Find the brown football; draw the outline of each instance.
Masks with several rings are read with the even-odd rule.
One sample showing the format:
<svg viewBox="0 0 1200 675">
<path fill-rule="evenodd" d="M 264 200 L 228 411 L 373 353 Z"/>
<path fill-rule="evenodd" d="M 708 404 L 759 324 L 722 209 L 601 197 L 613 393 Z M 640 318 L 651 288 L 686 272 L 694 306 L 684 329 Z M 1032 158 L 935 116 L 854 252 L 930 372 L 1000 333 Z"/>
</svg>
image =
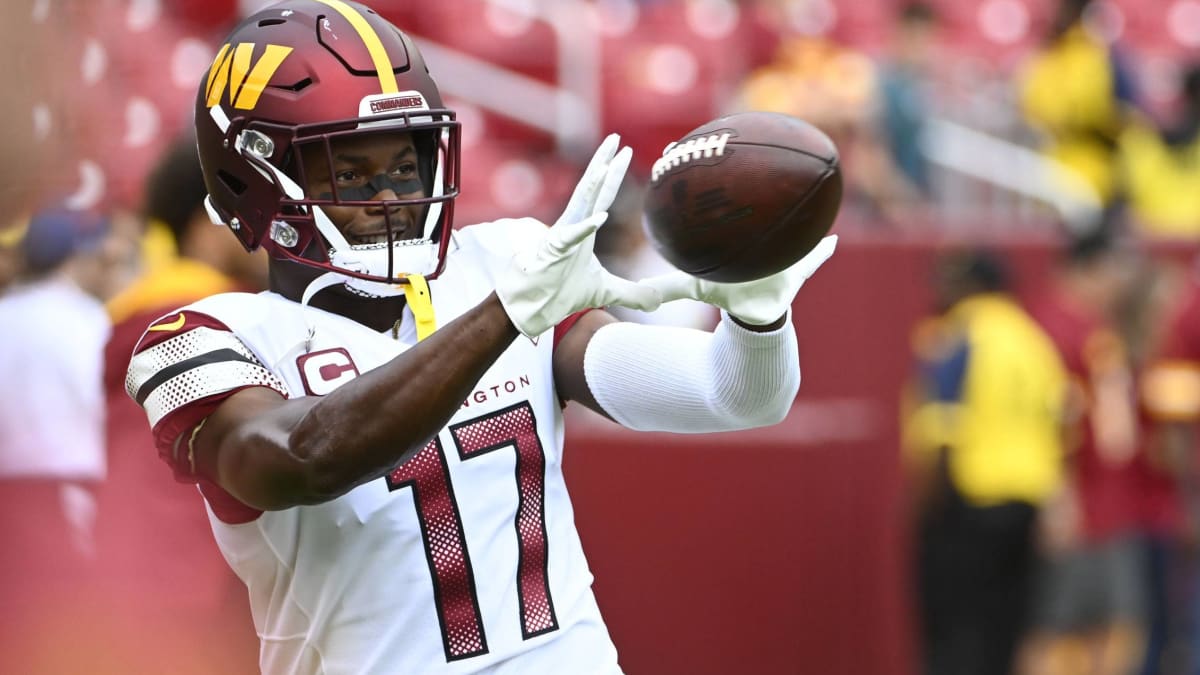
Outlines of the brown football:
<svg viewBox="0 0 1200 675">
<path fill-rule="evenodd" d="M 780 113 L 746 112 L 715 119 L 668 146 L 653 167 L 643 204 L 643 223 L 655 249 L 674 266 L 697 277 L 720 282 L 741 282 L 759 279 L 785 269 L 808 253 L 830 231 L 840 206 L 843 185 L 836 146 L 825 133 L 805 121 Z"/>
</svg>

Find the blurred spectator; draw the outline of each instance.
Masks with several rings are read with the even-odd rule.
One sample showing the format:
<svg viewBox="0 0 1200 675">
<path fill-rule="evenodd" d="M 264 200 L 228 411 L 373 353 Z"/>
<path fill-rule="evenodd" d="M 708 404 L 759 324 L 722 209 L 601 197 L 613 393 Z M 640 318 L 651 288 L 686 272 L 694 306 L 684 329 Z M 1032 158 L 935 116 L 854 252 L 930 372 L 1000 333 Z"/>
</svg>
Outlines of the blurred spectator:
<svg viewBox="0 0 1200 675">
<path fill-rule="evenodd" d="M 258 291 L 266 286 L 262 253 L 249 257 L 234 236 L 210 222 L 202 203 L 207 193 L 193 140 L 181 138 L 164 152 L 146 182 L 143 215 L 151 231 L 166 239 L 138 279 L 107 304 L 114 327 L 105 351 L 104 383 L 107 411 L 108 479 L 98 487 L 98 561 L 104 586 L 97 591 L 110 599 L 114 610 L 105 628 L 109 652 L 132 673 L 247 673 L 256 671 L 258 644 L 245 600 L 245 591 L 214 545 L 199 493 L 194 487 L 167 480 L 141 407 L 126 394 L 124 379 L 132 349 L 150 323 L 172 309 L 216 293 L 239 290 Z M 153 644 L 146 643 L 145 635 L 154 635 Z"/>
<path fill-rule="evenodd" d="M 248 255 L 236 238 L 229 237 L 223 226 L 213 225 L 202 203 L 207 193 L 193 141 L 184 137 L 166 148 L 146 180 L 142 207 L 145 231 L 143 268 L 137 280 L 108 302 L 108 310 L 118 323 L 138 312 L 145 314 L 161 309 L 166 311 L 177 305 L 173 300 L 183 297 L 197 298 L 232 288 L 248 291 L 264 290 L 267 284 L 267 270 L 264 250 Z M 156 316 L 142 316 L 144 328 Z"/>
<path fill-rule="evenodd" d="M 1167 577 L 1164 596 L 1166 618 L 1175 622 L 1167 623 L 1163 638 L 1168 644 L 1162 659 L 1169 665 L 1185 661 L 1193 673 L 1200 665 L 1200 598 L 1196 586 L 1200 573 L 1197 567 L 1197 553 L 1200 549 L 1200 468 L 1197 463 L 1197 425 L 1200 421 L 1200 279 L 1194 270 L 1168 316 L 1160 345 L 1143 378 L 1141 389 L 1146 412 L 1154 425 L 1154 438 L 1151 447 L 1153 463 L 1174 474 L 1183 522 L 1182 540 L 1176 545 L 1161 535 L 1157 537 L 1155 553 L 1167 559 L 1159 564 L 1160 574 Z M 1159 663 L 1153 663 L 1145 672 L 1174 672 Z M 1170 574 L 1180 561 L 1187 565 L 1186 575 Z M 1180 622 L 1190 634 L 1183 638 L 1184 646 L 1178 644 Z M 1170 606 L 1174 603 L 1187 605 L 1185 611 Z"/>
<path fill-rule="evenodd" d="M 921 195 L 928 196 L 930 192 L 930 182 L 928 162 L 921 149 L 921 142 L 930 106 L 933 62 L 936 57 L 934 47 L 938 23 L 937 15 L 929 5 L 916 1 L 900 10 L 893 37 L 892 48 L 880 68 L 879 87 L 881 126 L 893 163 Z"/>
<path fill-rule="evenodd" d="M 1145 386 L 1147 372 L 1155 370 L 1169 325 L 1169 319 L 1182 288 L 1186 288 L 1188 273 L 1171 259 L 1160 257 L 1153 260 L 1143 260 L 1118 313 L 1119 321 L 1140 376 L 1139 396 L 1142 449 L 1134 458 L 1134 469 L 1139 478 L 1138 503 L 1148 595 L 1147 638 L 1142 675 L 1155 675 L 1185 672 L 1190 659 L 1194 668 L 1194 646 L 1189 645 L 1191 598 L 1195 593 L 1194 553 L 1188 549 L 1185 533 L 1185 514 L 1180 498 L 1185 456 L 1171 454 L 1173 450 L 1162 442 L 1154 414 L 1148 409 Z"/>
<path fill-rule="evenodd" d="M 791 37 L 782 42 L 773 62 L 749 74 L 738 96 L 737 108 L 785 113 L 806 120 L 826 133 L 838 148 L 846 184 L 842 213 L 875 219 L 895 220 L 903 217 L 899 209 L 911 203 L 912 190 L 893 165 L 875 123 L 878 117 L 874 110 L 878 88 L 876 67 L 865 55 L 845 46 L 821 38 Z"/>
<path fill-rule="evenodd" d="M 1136 459 L 1142 445 L 1131 354 L 1117 319 L 1122 298 L 1131 286 L 1137 263 L 1130 252 L 1116 245 L 1109 226 L 1101 226 L 1075 239 L 1067 247 L 1050 291 L 1042 296 L 1032 312 L 1054 341 L 1071 376 L 1071 395 L 1068 402 L 1068 469 L 1064 489 L 1043 512 L 1045 559 L 1036 599 L 1035 632 L 1030 641 L 1029 673 L 1052 675 L 1132 673 L 1142 662 L 1146 632 L 1147 588 L 1139 521 L 1139 491 L 1142 487 Z"/>
<path fill-rule="evenodd" d="M 1033 55 L 1018 78 L 1023 111 L 1029 123 L 1044 134 L 1044 152 L 1078 175 L 1103 205 L 1112 204 L 1119 192 L 1115 156 L 1117 140 L 1125 121 L 1127 109 L 1135 100 L 1132 77 L 1117 54 L 1092 26 L 1091 0 L 1061 0 L 1045 45 Z"/>
<path fill-rule="evenodd" d="M 79 593 L 85 588 L 95 556 L 96 485 L 105 478 L 104 413 L 101 378 L 103 345 L 111 330 L 101 300 L 111 287 L 114 273 L 122 272 L 129 255 L 109 218 L 62 209 L 36 213 L 19 243 L 20 271 L 17 280 L 0 298 L 0 375 L 9 385 L 0 413 L 0 536 L 10 543 L 0 551 L 0 589 L 6 605 L 0 620 L 0 672 L 79 672 L 63 654 L 63 635 L 83 634 L 76 648 L 86 645 L 88 613 L 79 609 Z"/>
<path fill-rule="evenodd" d="M 1180 86 L 1180 114 L 1174 124 L 1161 132 L 1151 121 L 1141 116 L 1136 117 L 1122 136 L 1120 144 L 1124 177 L 1131 213 L 1143 232 L 1149 234 L 1200 238 L 1200 64 L 1194 64 L 1183 70 Z"/>
<path fill-rule="evenodd" d="M 997 258 L 985 252 L 952 253 L 937 262 L 935 280 L 940 315 L 917 330 L 916 341 L 918 373 L 909 406 L 906 434 L 917 523 L 917 583 L 924 669 L 929 675 L 1008 675 L 1024 623 L 1034 568 L 1034 527 L 1039 509 L 1060 486 L 1062 453 L 1061 419 L 1066 387 L 1065 371 L 1050 339 L 1007 292 L 1006 272 Z"/>
</svg>

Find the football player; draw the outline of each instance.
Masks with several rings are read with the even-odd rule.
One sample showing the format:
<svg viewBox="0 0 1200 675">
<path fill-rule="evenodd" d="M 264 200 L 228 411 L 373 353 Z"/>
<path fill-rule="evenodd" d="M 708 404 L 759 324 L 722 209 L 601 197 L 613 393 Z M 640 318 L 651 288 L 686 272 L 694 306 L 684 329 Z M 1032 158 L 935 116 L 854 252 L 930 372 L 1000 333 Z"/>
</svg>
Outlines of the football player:
<svg viewBox="0 0 1200 675">
<path fill-rule="evenodd" d="M 289 0 L 253 14 L 233 30 L 198 91 L 195 124 L 211 215 L 250 248 L 270 252 L 270 292 L 214 295 L 154 320 L 134 351 L 126 389 L 146 410 L 160 454 L 180 480 L 196 482 L 205 498 L 217 544 L 247 587 L 261 643 L 260 665 L 266 673 L 619 672 L 617 655 L 598 611 L 561 471 L 564 402 L 574 400 L 632 429 L 702 432 L 748 428 L 781 421 L 794 398 L 800 378 L 795 334 L 787 314 L 796 291 L 836 247 L 831 237 L 793 268 L 755 283 L 716 285 L 677 273 L 635 284 L 607 273 L 592 254 L 593 243 L 632 154 L 612 135 L 598 149 L 561 216 L 551 228 L 526 218 L 451 229 L 460 168 L 459 124 L 444 104 L 413 40 L 365 6 L 340 0 Z M 725 310 L 714 332 L 619 323 L 601 308 L 615 304 L 647 310 L 681 296 L 701 299 Z"/>
</svg>

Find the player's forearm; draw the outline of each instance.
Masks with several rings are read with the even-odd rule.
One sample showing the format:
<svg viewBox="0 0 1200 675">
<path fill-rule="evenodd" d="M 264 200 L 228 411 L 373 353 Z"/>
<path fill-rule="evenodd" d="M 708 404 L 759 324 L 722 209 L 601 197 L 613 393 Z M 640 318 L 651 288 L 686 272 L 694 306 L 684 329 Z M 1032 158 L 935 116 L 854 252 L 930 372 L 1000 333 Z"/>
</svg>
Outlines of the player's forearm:
<svg viewBox="0 0 1200 675">
<path fill-rule="evenodd" d="M 631 429 L 695 433 L 736 430 L 779 423 L 789 411 L 801 381 L 795 334 L 789 321 L 773 332 L 752 332 L 733 324 L 727 314 L 715 333 L 678 328 L 615 324 L 600 329 L 589 344 L 584 363 L 588 384 L 598 403 L 614 420 Z"/>
<path fill-rule="evenodd" d="M 494 295 L 400 356 L 342 386 L 311 407 L 288 436 L 289 452 L 308 468 L 308 501 L 322 501 L 340 495 L 357 485 L 379 477 L 421 449 L 450 419 L 488 368 L 506 350 L 518 334 Z"/>
</svg>

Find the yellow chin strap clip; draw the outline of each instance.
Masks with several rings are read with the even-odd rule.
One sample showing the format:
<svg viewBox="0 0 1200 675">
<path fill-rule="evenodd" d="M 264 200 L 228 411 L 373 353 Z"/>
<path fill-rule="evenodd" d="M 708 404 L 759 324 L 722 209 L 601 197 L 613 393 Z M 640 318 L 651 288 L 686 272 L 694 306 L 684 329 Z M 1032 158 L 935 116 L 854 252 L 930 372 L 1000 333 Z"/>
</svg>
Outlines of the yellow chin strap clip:
<svg viewBox="0 0 1200 675">
<path fill-rule="evenodd" d="M 437 327 L 428 284 L 424 276 L 415 274 L 406 276 L 407 286 L 404 291 L 409 306 L 415 318 L 418 341 L 423 340 L 434 332 Z"/>
</svg>

